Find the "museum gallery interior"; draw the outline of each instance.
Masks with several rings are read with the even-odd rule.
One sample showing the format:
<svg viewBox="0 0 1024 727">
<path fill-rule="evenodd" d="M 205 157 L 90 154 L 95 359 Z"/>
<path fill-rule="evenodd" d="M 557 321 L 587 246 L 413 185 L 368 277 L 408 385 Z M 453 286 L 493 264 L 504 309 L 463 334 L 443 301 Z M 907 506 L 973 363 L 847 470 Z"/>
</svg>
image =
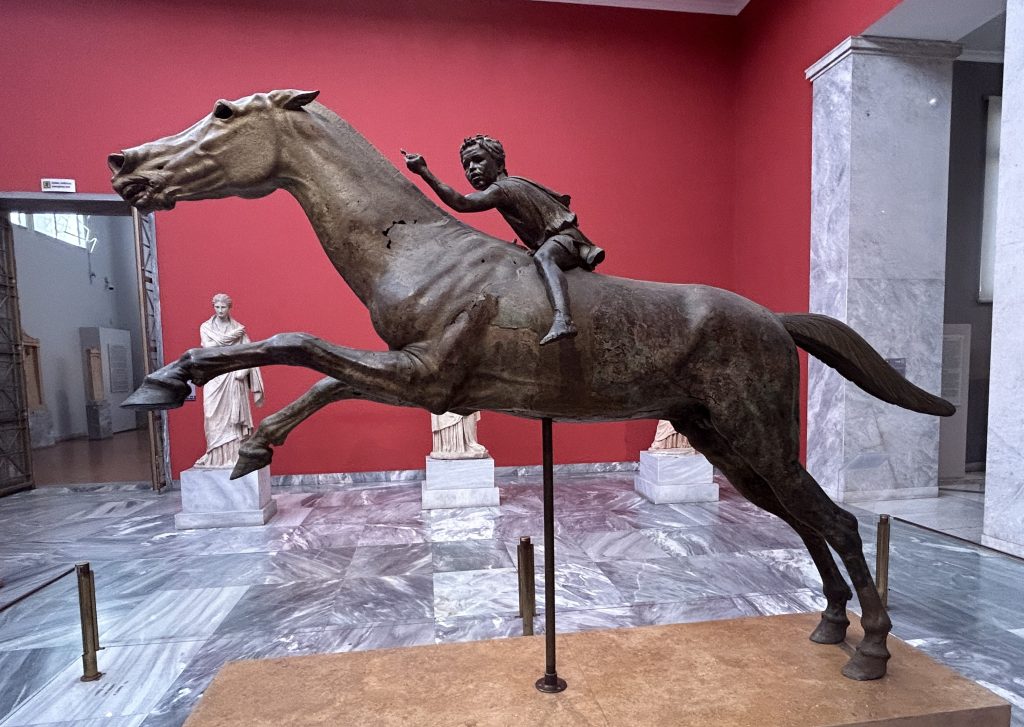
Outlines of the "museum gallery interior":
<svg viewBox="0 0 1024 727">
<path fill-rule="evenodd" d="M 1011 203 L 1024 178 L 1024 0 L 239 0 L 118 3 L 11 0 L 0 7 L 5 103 L 0 208 L 0 724 L 100 727 L 251 725 L 684 725 L 1024 727 L 1024 365 L 1024 209 Z"/>
</svg>

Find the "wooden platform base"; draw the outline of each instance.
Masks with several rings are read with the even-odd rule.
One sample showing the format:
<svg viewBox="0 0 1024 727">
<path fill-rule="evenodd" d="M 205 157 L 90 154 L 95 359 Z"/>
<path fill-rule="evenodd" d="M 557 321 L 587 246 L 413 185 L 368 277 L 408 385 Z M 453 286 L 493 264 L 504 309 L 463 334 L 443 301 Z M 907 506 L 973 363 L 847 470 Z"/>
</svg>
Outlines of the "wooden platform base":
<svg viewBox="0 0 1024 727">
<path fill-rule="evenodd" d="M 329 725 L 361 725 L 414 727 L 462 725 L 476 727 L 503 725 L 529 727 L 687 725 L 706 727 L 870 726 L 875 727 L 1007 727 L 1011 709 L 1005 701 L 896 639 L 890 639 L 891 659 L 888 677 L 875 682 L 854 682 L 839 675 L 849 647 L 815 645 L 806 638 L 817 622 L 817 614 L 799 615 L 576 633 L 558 637 L 558 674 L 569 682 L 568 691 L 553 695 L 540 693 L 533 687 L 544 666 L 543 636 L 387 650 L 230 663 L 221 669 L 185 727 Z M 851 641 L 861 636 L 851 627 Z"/>
</svg>

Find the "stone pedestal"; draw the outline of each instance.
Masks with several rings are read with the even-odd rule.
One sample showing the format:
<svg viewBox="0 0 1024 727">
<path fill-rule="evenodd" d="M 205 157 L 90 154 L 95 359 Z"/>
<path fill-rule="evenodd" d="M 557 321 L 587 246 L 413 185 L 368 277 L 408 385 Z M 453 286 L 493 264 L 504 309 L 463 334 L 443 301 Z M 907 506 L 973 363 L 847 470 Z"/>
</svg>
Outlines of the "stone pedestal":
<svg viewBox="0 0 1024 727">
<path fill-rule="evenodd" d="M 277 511 L 277 504 L 271 496 L 269 466 L 235 480 L 229 480 L 231 470 L 226 468 L 214 468 L 195 467 L 181 472 L 182 511 L 175 516 L 175 528 L 187 529 L 265 525 Z"/>
<path fill-rule="evenodd" d="M 698 453 L 675 453 L 663 451 L 656 452 L 647 450 L 640 453 L 640 465 L 639 472 L 634 481 L 635 491 L 655 504 L 702 502 L 718 501 L 718 487 L 713 480 L 713 467 L 704 456 Z"/>
<path fill-rule="evenodd" d="M 44 408 L 44 409 L 29 410 L 29 425 L 31 448 L 36 449 L 52 446 L 56 443 L 53 418 L 49 410 Z"/>
<path fill-rule="evenodd" d="M 433 458 L 428 456 L 426 460 L 426 478 L 422 486 L 422 509 L 436 509 L 466 507 L 486 507 L 499 505 L 499 491 L 494 484 L 494 458 L 446 460 Z"/>
<path fill-rule="evenodd" d="M 961 47 L 952 43 L 854 36 L 807 70 L 813 87 L 812 222 L 811 226 L 810 311 L 836 317 L 857 331 L 912 382 L 933 393 L 940 391 L 944 309 L 945 257 L 952 68 Z M 840 502 L 937 496 L 939 418 L 907 411 L 870 396 L 813 357 L 808 367 L 807 469 L 834 500 Z"/>
<path fill-rule="evenodd" d="M 100 401 L 95 401 L 87 402 L 86 406 L 87 422 L 87 432 L 89 440 L 97 440 L 109 438 L 113 437 L 113 428 L 111 408 L 110 403 L 104 399 Z"/>
</svg>

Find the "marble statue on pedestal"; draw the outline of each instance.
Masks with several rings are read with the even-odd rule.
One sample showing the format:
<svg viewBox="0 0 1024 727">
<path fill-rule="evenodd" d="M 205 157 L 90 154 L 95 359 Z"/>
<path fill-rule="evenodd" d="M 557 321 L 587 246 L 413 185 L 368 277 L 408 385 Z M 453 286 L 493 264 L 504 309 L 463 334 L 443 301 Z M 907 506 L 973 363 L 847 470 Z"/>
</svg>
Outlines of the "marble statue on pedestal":
<svg viewBox="0 0 1024 727">
<path fill-rule="evenodd" d="M 478 412 L 462 415 L 452 412 L 446 412 L 440 415 L 431 414 L 433 448 L 426 460 L 425 480 L 422 487 L 422 505 L 424 509 L 498 506 L 500 493 L 494 484 L 494 462 L 486 448 L 477 441 L 477 423 L 482 415 Z"/>
<path fill-rule="evenodd" d="M 214 377 L 203 385 L 204 426 L 207 444 L 206 451 L 193 467 L 181 473 L 182 511 L 175 515 L 175 526 L 179 529 L 255 526 L 265 525 L 277 511 L 276 501 L 272 498 L 269 466 L 265 466 L 232 480 L 230 474 L 238 459 L 241 443 L 252 434 L 254 427 L 249 399 L 250 391 L 257 406 L 263 406 L 264 387 L 259 368 L 247 368 Z M 250 342 L 244 326 L 231 317 L 232 299 L 224 293 L 217 293 L 212 299 L 214 315 L 200 326 L 202 348 L 229 346 Z"/>
<path fill-rule="evenodd" d="M 262 406 L 264 398 L 264 386 L 259 368 L 250 368 L 231 372 L 213 378 L 203 386 L 204 426 L 207 444 L 206 451 L 195 463 L 196 467 L 232 468 L 237 460 L 241 442 L 251 434 L 254 428 L 249 399 L 251 390 L 256 406 Z M 201 346 L 205 348 L 236 345 L 249 342 L 245 327 L 231 316 L 232 299 L 224 293 L 218 293 L 212 299 L 214 315 L 200 326 Z"/>
<path fill-rule="evenodd" d="M 451 412 L 446 412 L 440 415 L 431 414 L 432 445 L 431 458 L 448 460 L 463 459 L 480 459 L 488 457 L 488 450 L 477 442 L 477 423 L 481 416 L 480 412 L 474 412 L 465 416 Z"/>
</svg>

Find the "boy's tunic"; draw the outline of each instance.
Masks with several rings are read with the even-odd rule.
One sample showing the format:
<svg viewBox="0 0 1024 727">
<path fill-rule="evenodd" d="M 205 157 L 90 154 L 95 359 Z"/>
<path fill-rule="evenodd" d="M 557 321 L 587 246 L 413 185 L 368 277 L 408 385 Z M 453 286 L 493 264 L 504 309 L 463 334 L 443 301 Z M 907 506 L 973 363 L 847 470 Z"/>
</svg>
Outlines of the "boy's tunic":
<svg viewBox="0 0 1024 727">
<path fill-rule="evenodd" d="M 580 267 L 591 271 L 605 258 L 604 251 L 592 243 L 578 228 L 577 216 L 569 208 L 570 196 L 561 195 L 529 179 L 515 176 L 507 176 L 493 183 L 504 192 L 507 202 L 498 206 L 498 210 L 522 242 L 532 250 L 538 250 L 548 239 L 553 239 L 578 258 Z"/>
</svg>

